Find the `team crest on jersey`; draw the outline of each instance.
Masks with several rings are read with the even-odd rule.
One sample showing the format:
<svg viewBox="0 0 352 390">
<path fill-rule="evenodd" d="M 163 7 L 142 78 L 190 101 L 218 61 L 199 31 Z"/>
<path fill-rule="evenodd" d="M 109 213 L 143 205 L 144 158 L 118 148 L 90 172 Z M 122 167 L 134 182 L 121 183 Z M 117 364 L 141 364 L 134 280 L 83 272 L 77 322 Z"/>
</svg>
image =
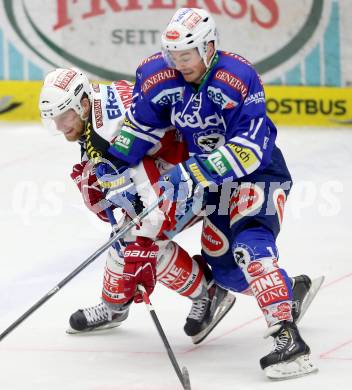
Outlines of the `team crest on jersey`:
<svg viewBox="0 0 352 390">
<path fill-rule="evenodd" d="M 178 87 L 176 88 L 166 89 L 162 91 L 152 99 L 152 102 L 161 106 L 172 105 L 173 105 L 180 101 L 183 101 L 184 87 Z"/>
<path fill-rule="evenodd" d="M 226 95 L 223 92 L 220 88 L 216 88 L 212 86 L 209 86 L 207 90 L 208 98 L 218 105 L 223 109 L 231 109 L 236 107 L 239 103 L 231 99 Z"/>
<path fill-rule="evenodd" d="M 224 137 L 225 132 L 219 129 L 212 129 L 198 133 L 193 134 L 193 138 L 195 143 L 199 146 L 204 153 L 209 153 L 216 149 L 225 144 L 225 135 Z"/>
</svg>

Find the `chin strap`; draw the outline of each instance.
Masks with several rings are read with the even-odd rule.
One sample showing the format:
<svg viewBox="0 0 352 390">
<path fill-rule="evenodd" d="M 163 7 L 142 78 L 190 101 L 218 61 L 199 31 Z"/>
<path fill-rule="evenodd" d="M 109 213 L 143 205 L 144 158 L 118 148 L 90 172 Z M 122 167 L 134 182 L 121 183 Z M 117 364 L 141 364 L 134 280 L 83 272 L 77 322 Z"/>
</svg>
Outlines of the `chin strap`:
<svg viewBox="0 0 352 390">
<path fill-rule="evenodd" d="M 201 79 L 201 83 L 206 79 L 209 73 L 212 69 L 215 64 L 216 64 L 218 60 L 218 56 L 216 51 L 214 51 L 214 53 L 210 60 L 208 65 L 206 59 L 206 53 L 202 58 L 202 59 L 206 67 L 206 71 L 202 77 Z"/>
</svg>

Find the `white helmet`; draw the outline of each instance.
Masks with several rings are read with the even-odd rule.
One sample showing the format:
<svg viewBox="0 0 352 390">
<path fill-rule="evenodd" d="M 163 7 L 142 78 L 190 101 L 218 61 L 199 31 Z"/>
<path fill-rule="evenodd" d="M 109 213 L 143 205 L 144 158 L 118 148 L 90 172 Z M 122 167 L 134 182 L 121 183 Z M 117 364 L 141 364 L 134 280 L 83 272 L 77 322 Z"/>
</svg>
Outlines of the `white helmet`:
<svg viewBox="0 0 352 390">
<path fill-rule="evenodd" d="M 218 35 L 214 19 L 212 17 L 206 10 L 195 8 L 180 8 L 174 15 L 162 35 L 161 40 L 162 49 L 166 59 L 170 64 L 170 57 L 168 52 L 171 50 L 178 51 L 197 48 L 200 55 L 207 67 L 210 65 L 211 59 L 208 64 L 207 57 L 207 47 L 209 42 L 213 41 L 215 50 L 216 52 L 218 41 Z"/>
<path fill-rule="evenodd" d="M 83 120 L 83 108 L 80 101 L 85 93 L 89 100 L 92 101 L 92 90 L 87 76 L 81 71 L 75 68 L 68 68 L 66 69 L 60 68 L 49 73 L 45 78 L 43 86 L 40 94 L 39 103 L 39 107 L 42 119 L 51 119 L 71 109 L 73 109 Z"/>
</svg>

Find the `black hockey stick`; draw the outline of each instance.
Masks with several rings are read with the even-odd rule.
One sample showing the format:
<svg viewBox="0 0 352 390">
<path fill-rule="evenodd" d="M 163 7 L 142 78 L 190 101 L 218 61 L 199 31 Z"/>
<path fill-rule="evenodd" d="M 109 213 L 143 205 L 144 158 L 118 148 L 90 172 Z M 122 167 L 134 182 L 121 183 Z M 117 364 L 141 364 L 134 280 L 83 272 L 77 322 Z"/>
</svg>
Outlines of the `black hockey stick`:
<svg viewBox="0 0 352 390">
<path fill-rule="evenodd" d="M 169 357 L 175 371 L 182 385 L 184 390 L 191 390 L 190 380 L 188 371 L 186 367 L 182 367 L 182 372 L 173 352 L 161 325 L 159 320 L 153 307 L 150 301 L 148 294 L 143 286 L 139 285 L 138 289 L 141 293 L 144 302 L 152 318 L 155 325 L 164 345 Z"/>
<path fill-rule="evenodd" d="M 153 203 L 147 208 L 146 208 L 138 215 L 133 219 L 127 223 L 119 230 L 104 244 L 96 251 L 91 255 L 80 265 L 75 269 L 32 306 L 6 329 L 0 334 L 0 341 L 4 338 L 26 319 L 60 290 L 64 286 L 95 260 L 117 240 L 122 237 L 128 232 L 153 210 L 164 200 L 168 197 L 166 191 Z"/>
</svg>

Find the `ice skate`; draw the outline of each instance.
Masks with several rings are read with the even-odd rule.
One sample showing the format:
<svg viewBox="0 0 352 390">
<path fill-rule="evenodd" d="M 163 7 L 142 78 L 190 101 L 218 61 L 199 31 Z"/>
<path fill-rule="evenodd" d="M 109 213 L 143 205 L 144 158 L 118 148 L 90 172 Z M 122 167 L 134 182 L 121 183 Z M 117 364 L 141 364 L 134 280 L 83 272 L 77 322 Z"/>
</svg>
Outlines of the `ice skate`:
<svg viewBox="0 0 352 390">
<path fill-rule="evenodd" d="M 123 321 L 127 319 L 129 312 L 129 304 L 121 306 L 121 309 L 117 311 L 113 310 L 103 301 L 98 305 L 82 309 L 80 309 L 71 315 L 69 322 L 70 322 L 70 326 L 65 333 L 72 334 L 104 330 L 120 326 Z"/>
<path fill-rule="evenodd" d="M 267 336 L 271 335 L 274 339 L 274 347 L 272 352 L 260 359 L 260 364 L 267 377 L 274 380 L 279 380 L 288 379 L 305 375 L 315 372 L 319 369 L 312 363 L 310 355 L 310 348 L 304 341 L 300 335 L 296 325 L 294 322 L 283 321 L 269 329 Z"/>
<path fill-rule="evenodd" d="M 298 324 L 302 318 L 315 297 L 321 286 L 324 280 L 324 276 L 319 277 L 312 280 L 306 275 L 300 275 L 292 278 L 293 297 L 292 304 L 292 316 L 294 321 Z"/>
<path fill-rule="evenodd" d="M 214 284 L 208 289 L 208 294 L 202 298 L 193 300 L 191 310 L 187 318 L 184 328 L 185 333 L 192 338 L 192 343 L 197 344 L 204 340 L 228 312 L 234 304 L 236 299 L 234 295 L 220 287 Z"/>
</svg>

